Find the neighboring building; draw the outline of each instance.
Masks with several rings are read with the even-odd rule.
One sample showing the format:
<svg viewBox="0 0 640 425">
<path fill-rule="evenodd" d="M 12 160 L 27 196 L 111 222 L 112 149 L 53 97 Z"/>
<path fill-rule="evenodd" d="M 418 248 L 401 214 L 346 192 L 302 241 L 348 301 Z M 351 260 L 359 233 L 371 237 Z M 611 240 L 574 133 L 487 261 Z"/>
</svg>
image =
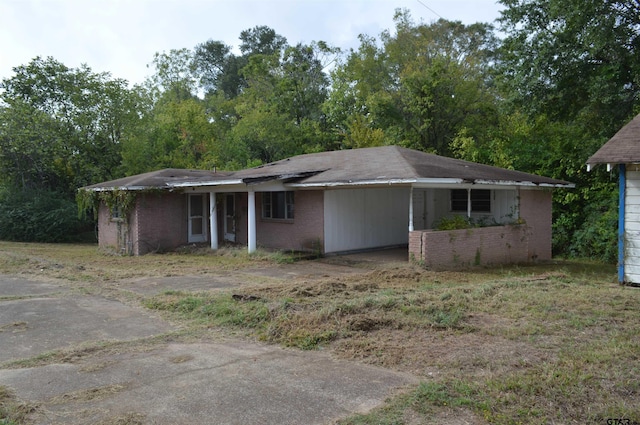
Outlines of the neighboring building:
<svg viewBox="0 0 640 425">
<path fill-rule="evenodd" d="M 451 264 L 489 264 L 551 259 L 551 189 L 574 187 L 563 181 L 439 156 L 394 146 L 386 146 L 301 155 L 250 169 L 227 173 L 187 170 L 162 170 L 89 186 L 83 189 L 95 192 L 137 193 L 134 206 L 126 218 L 118 215 L 118 209 L 101 203 L 99 210 L 99 245 L 136 255 L 159 250 L 170 250 L 189 243 L 207 242 L 214 250 L 224 241 L 247 245 L 251 253 L 258 245 L 266 248 L 309 251 L 326 254 L 390 247 L 408 246 L 411 257 L 431 267 L 447 267 Z M 501 226 L 484 229 L 475 228 L 439 236 L 433 230 L 440 221 L 451 216 L 460 216 Z"/>
<path fill-rule="evenodd" d="M 620 130 L 587 161 L 587 166 L 589 170 L 596 164 L 606 164 L 609 169 L 617 165 L 619 170 L 619 223 L 618 234 L 619 245 L 618 278 L 620 283 L 640 284 L 640 114 Z"/>
</svg>

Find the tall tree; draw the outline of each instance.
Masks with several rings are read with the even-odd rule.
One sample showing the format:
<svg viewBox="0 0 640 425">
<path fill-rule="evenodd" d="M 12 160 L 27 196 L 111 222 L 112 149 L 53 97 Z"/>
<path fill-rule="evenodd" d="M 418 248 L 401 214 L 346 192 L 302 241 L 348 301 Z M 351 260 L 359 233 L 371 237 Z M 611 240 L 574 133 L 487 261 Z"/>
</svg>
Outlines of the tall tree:
<svg viewBox="0 0 640 425">
<path fill-rule="evenodd" d="M 385 132 L 385 143 L 402 145 L 443 154 L 451 154 L 450 145 L 458 132 L 465 128 L 478 137 L 487 125 L 496 121 L 495 98 L 491 91 L 488 69 L 492 61 L 497 41 L 490 25 L 478 24 L 466 26 L 461 23 L 441 20 L 431 24 L 415 24 L 407 11 L 398 11 L 395 16 L 396 33 L 383 32 L 380 45 L 372 37 L 362 36 L 359 50 L 350 52 L 345 63 L 339 65 L 334 73 L 333 89 L 326 110 L 338 129 L 350 140 L 348 123 L 367 123 L 371 130 L 379 129 Z M 362 126 L 357 126 L 361 134 L 374 135 L 372 131 L 362 132 Z M 353 119 L 354 115 L 363 115 L 367 119 Z"/>
<path fill-rule="evenodd" d="M 535 114 L 547 114 L 552 120 L 567 120 L 580 119 L 585 126 L 591 125 L 591 131 L 606 137 L 612 134 L 632 116 L 640 98 L 640 6 L 637 1 L 621 0 L 500 0 L 505 7 L 499 20 L 502 30 L 507 35 L 503 43 L 501 72 L 504 84 L 508 85 L 516 104 Z"/>
<path fill-rule="evenodd" d="M 539 152 L 534 161 L 539 172 L 574 182 L 578 186 L 574 192 L 558 192 L 555 196 L 554 232 L 557 238 L 555 248 L 567 253 L 588 256 L 598 255 L 611 261 L 616 244 L 615 221 L 601 219 L 615 215 L 615 180 L 602 169 L 588 174 L 584 169 L 586 159 L 638 111 L 640 95 L 640 8 L 637 1 L 619 0 L 602 1 L 592 0 L 500 0 L 505 7 L 499 20 L 505 35 L 498 70 L 500 84 L 512 110 L 520 110 L 526 114 L 531 131 L 523 150 L 516 151 L 516 156 L 522 158 L 529 151 Z"/>
<path fill-rule="evenodd" d="M 108 73 L 93 73 L 86 64 L 77 69 L 69 68 L 52 58 L 44 59 L 37 57 L 27 65 L 14 68 L 15 76 L 2 81 L 2 99 L 0 135 L 0 162 L 5 170 L 11 170 L 3 176 L 14 184 L 24 187 L 52 188 L 72 193 L 80 186 L 112 178 L 117 174 L 120 157 L 121 141 L 126 127 L 137 121 L 137 103 L 125 80 L 112 79 Z"/>
</svg>

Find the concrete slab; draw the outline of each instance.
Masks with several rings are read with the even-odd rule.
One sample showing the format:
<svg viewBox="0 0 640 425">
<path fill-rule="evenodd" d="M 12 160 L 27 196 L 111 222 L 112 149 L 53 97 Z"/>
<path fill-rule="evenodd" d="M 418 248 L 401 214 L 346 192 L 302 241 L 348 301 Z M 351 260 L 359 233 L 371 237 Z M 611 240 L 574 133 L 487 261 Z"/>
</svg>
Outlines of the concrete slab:
<svg viewBox="0 0 640 425">
<path fill-rule="evenodd" d="M 365 412 L 378 405 L 400 387 L 417 382 L 411 376 L 375 367 L 336 360 L 321 352 L 302 352 L 255 344 L 236 342 L 211 344 L 171 344 L 149 353 L 132 353 L 104 358 L 93 358 L 90 362 L 103 367 L 93 367 L 89 364 L 75 365 L 50 365 L 45 367 L 14 370 L 0 370 L 0 383 L 14 389 L 19 396 L 41 405 L 41 411 L 34 423 L 41 424 L 115 423 L 116 418 L 130 417 L 143 418 L 144 424 L 325 424 L 358 412 Z"/>
<path fill-rule="evenodd" d="M 145 345 L 142 349 L 121 347 L 122 352 L 95 353 L 72 364 L 51 364 L 40 367 L 17 369 L 0 369 L 0 385 L 11 388 L 19 399 L 39 406 L 31 420 L 37 424 L 138 423 L 155 424 L 324 424 L 352 414 L 367 411 L 380 404 L 397 389 L 416 382 L 412 376 L 383 369 L 335 359 L 323 352 L 305 352 L 246 342 L 233 341 L 214 343 Z M 50 350 L 103 340 L 133 340 L 170 331 L 171 326 L 143 309 L 98 296 L 77 294 L 45 283 L 23 281 L 0 276 L 0 361 L 32 357 Z M 25 295 L 16 298 L 6 297 L 7 293 Z"/>
<path fill-rule="evenodd" d="M 68 289 L 62 285 L 52 283 L 38 282 L 16 277 L 0 276 L 0 297 L 16 297 L 33 296 L 64 293 L 68 292 Z"/>
<path fill-rule="evenodd" d="M 96 296 L 81 296 L 50 298 L 32 298 L 0 301 L 0 362 L 35 356 L 43 352 L 67 347 L 85 341 L 118 340 L 130 340 L 160 334 L 171 330 L 171 326 L 167 323 L 141 309 L 125 305 L 119 302 Z"/>
</svg>

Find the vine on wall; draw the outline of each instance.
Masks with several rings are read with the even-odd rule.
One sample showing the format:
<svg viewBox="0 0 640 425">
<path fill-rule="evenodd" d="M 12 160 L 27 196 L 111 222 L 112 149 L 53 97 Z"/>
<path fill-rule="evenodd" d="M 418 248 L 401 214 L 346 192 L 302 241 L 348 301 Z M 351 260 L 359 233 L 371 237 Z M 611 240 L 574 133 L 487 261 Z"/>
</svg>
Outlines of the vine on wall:
<svg viewBox="0 0 640 425">
<path fill-rule="evenodd" d="M 78 207 L 79 217 L 84 218 L 88 212 L 92 211 L 94 217 L 97 221 L 100 202 L 104 202 L 109 210 L 111 216 L 117 208 L 119 209 L 123 220 L 127 221 L 129 216 L 135 205 L 138 193 L 135 191 L 122 190 L 100 191 L 85 190 L 81 188 L 76 195 L 76 200 Z"/>
</svg>

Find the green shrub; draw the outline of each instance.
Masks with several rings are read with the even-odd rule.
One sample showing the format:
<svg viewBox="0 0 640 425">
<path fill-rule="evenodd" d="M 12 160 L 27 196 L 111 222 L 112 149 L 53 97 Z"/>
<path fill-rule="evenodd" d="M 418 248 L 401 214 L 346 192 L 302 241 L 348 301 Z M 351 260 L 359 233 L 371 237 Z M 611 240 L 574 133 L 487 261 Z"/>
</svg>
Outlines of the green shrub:
<svg viewBox="0 0 640 425">
<path fill-rule="evenodd" d="M 455 215 L 447 217 L 442 217 L 438 222 L 436 229 L 441 231 L 444 230 L 451 230 L 466 229 L 474 227 L 474 226 L 468 218 L 460 215 Z"/>
<path fill-rule="evenodd" d="M 5 188 L 0 191 L 0 240 L 31 242 L 61 242 L 78 241 L 81 233 L 94 228 L 90 220 L 79 220 L 75 201 L 58 192 L 43 190 L 22 190 L 15 188 Z"/>
</svg>

